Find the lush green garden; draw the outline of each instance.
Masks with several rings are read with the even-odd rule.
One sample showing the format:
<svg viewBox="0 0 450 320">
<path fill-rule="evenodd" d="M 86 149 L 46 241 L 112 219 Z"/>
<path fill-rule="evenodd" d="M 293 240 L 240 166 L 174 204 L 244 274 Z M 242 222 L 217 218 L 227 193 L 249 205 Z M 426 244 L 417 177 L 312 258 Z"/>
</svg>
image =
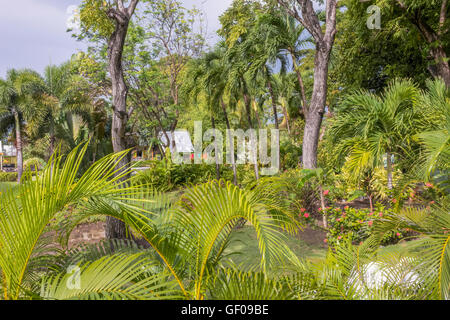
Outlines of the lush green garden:
<svg viewBox="0 0 450 320">
<path fill-rule="evenodd" d="M 445 1 L 406 0 L 402 2 L 374 1 L 383 17 L 381 28 L 370 28 L 366 2 L 329 0 L 314 7 L 311 1 L 234 0 L 220 18 L 219 41 L 210 44 L 200 26 L 204 21 L 201 11 L 185 9 L 182 2 L 149 0 L 109 1 L 83 0 L 80 4 L 80 29 L 68 31 L 89 47 L 60 66 L 50 65 L 42 75 L 32 70 L 9 70 L 0 83 L 0 139 L 17 149 L 17 172 L 0 172 L 0 300 L 125 299 L 314 300 L 333 299 L 358 300 L 450 300 L 450 70 L 447 56 L 450 49 L 450 9 Z M 272 165 L 261 154 L 261 144 L 248 147 L 249 154 L 239 157 L 240 145 L 230 144 L 227 129 L 272 130 L 268 142 Z M 202 121 L 200 145 L 194 138 L 195 152 L 185 152 L 184 164 L 179 162 L 169 137 L 184 129 L 193 137 L 198 129 L 193 121 Z M 106 235 L 102 242 L 68 245 L 75 227 L 103 221 Z M 217 132 L 223 132 L 224 144 L 219 151 Z M 269 144 L 279 132 L 279 142 Z"/>
</svg>

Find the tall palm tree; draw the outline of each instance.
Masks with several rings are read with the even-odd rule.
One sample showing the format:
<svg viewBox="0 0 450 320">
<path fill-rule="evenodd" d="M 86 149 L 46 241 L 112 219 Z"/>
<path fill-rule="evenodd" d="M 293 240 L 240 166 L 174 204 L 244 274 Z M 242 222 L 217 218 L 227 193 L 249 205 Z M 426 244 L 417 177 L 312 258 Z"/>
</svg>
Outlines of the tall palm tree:
<svg viewBox="0 0 450 320">
<path fill-rule="evenodd" d="M 292 16 L 276 11 L 276 12 L 261 14 L 258 18 L 254 30 L 255 40 L 259 38 L 259 42 L 269 58 L 273 60 L 278 56 L 284 55 L 288 61 L 292 62 L 292 69 L 297 76 L 297 80 L 299 85 L 303 111 L 307 106 L 307 101 L 305 87 L 301 71 L 301 59 L 304 58 L 308 51 L 308 46 L 313 44 L 311 37 L 306 36 L 304 26 L 298 23 Z"/>
<path fill-rule="evenodd" d="M 42 118 L 42 105 L 40 105 L 44 91 L 39 74 L 31 70 L 22 70 L 18 71 L 13 69 L 8 71 L 6 79 L 0 81 L 0 134 L 8 134 L 12 128 L 14 131 L 17 153 L 18 181 L 20 184 L 23 172 L 23 134 L 25 122 L 35 123 L 37 120 Z"/>
<path fill-rule="evenodd" d="M 83 77 L 75 72 L 73 63 L 70 61 L 57 66 L 51 65 L 45 69 L 44 76 L 41 78 L 43 91 L 43 100 L 48 102 L 41 107 L 40 117 L 34 117 L 28 124 L 31 139 L 37 140 L 46 146 L 45 150 L 45 154 L 38 154 L 48 161 L 55 150 L 56 144 L 61 144 L 66 152 L 71 150 L 83 141 L 91 139 L 92 153 L 92 161 L 95 162 L 96 155 L 98 154 L 98 144 L 106 132 L 107 117 L 103 99 L 97 89 L 92 87 Z"/>
<path fill-rule="evenodd" d="M 254 119 L 253 121 L 252 102 L 254 101 L 254 97 L 252 97 L 251 82 L 246 74 L 250 63 L 249 58 L 244 51 L 240 49 L 239 45 L 235 45 L 232 47 L 227 49 L 223 62 L 225 66 L 226 84 L 225 91 L 228 98 L 229 104 L 232 108 L 235 108 L 237 104 L 242 103 L 244 107 L 247 120 L 248 129 L 255 129 Z M 259 180 L 259 168 L 258 163 L 255 158 L 254 167 L 255 179 Z M 253 113 L 255 113 L 255 117 L 259 119 L 256 107 Z"/>
<path fill-rule="evenodd" d="M 418 124 L 422 117 L 421 111 L 415 107 L 415 102 L 419 96 L 420 92 L 416 85 L 410 80 L 396 80 L 389 85 L 382 96 L 378 96 L 366 91 L 361 91 L 351 94 L 344 99 L 331 127 L 331 135 L 338 146 L 338 153 L 341 158 L 348 158 L 350 168 L 356 173 L 368 167 L 373 168 L 384 164 L 384 158 L 386 158 L 386 164 L 387 184 L 389 189 L 393 189 L 393 156 L 398 164 L 414 143 L 413 137 L 419 127 Z"/>
</svg>

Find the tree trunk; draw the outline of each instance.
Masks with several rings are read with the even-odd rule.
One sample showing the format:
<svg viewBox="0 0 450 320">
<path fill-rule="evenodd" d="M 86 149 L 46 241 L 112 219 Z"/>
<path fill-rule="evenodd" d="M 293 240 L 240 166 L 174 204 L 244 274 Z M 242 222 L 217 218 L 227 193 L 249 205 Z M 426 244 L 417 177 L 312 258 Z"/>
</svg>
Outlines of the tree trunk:
<svg viewBox="0 0 450 320">
<path fill-rule="evenodd" d="M 323 226 L 326 230 L 328 228 L 326 207 L 325 202 L 324 192 L 322 186 L 319 186 L 320 198 L 321 207 L 323 216 L 322 220 L 323 222 Z"/>
<path fill-rule="evenodd" d="M 393 188 L 393 182 L 392 169 L 391 154 L 389 153 L 387 153 L 387 183 L 388 189 L 392 190 Z"/>
<path fill-rule="evenodd" d="M 232 136 L 230 132 L 231 128 L 225 104 L 221 98 L 221 104 L 225 119 L 227 128 L 229 133 L 228 138 L 230 146 L 229 148 L 231 153 L 230 157 L 231 159 L 233 174 L 233 181 L 234 185 L 237 185 L 237 172 L 235 160 L 234 147 L 232 139 Z"/>
<path fill-rule="evenodd" d="M 368 195 L 370 207 L 370 211 L 373 212 L 373 202 L 372 195 L 370 194 Z"/>
<path fill-rule="evenodd" d="M 20 185 L 23 173 L 23 144 L 21 130 L 20 118 L 19 114 L 17 110 L 13 110 L 15 124 L 16 138 L 16 146 L 17 156 L 16 154 L 17 162 L 17 170 L 18 174 L 17 181 Z"/>
<path fill-rule="evenodd" d="M 216 146 L 215 151 L 216 171 L 216 179 L 219 180 L 220 180 L 220 167 L 218 155 L 217 148 L 217 140 L 215 136 L 215 142 Z M 211 120 L 212 128 L 214 131 L 214 135 L 216 132 L 215 121 L 214 116 L 211 115 Z"/>
<path fill-rule="evenodd" d="M 55 127 L 54 118 L 52 117 L 50 117 L 49 122 L 49 132 L 50 136 L 49 143 L 49 152 L 47 160 L 50 159 L 54 152 L 55 148 L 56 137 L 55 136 Z"/>
<path fill-rule="evenodd" d="M 303 160 L 303 167 L 307 169 L 315 169 L 317 166 L 317 151 L 320 132 L 326 101 L 327 94 L 328 66 L 330 52 L 327 48 L 317 45 L 316 49 L 314 75 L 314 83 L 312 99 L 306 115 L 306 121 L 303 140 L 303 152 L 302 156 Z"/>
<path fill-rule="evenodd" d="M 129 8 L 124 8 L 122 4 L 118 9 L 112 9 L 107 13 L 110 18 L 115 20 L 115 30 L 109 39 L 108 48 L 109 72 L 110 72 L 112 87 L 112 105 L 113 109 L 112 130 L 112 141 L 113 149 L 115 153 L 123 151 L 127 149 L 128 145 L 126 137 L 126 128 L 129 117 L 127 110 L 127 101 L 128 89 L 125 81 L 122 63 L 122 55 L 129 24 L 130 20 L 138 1 L 132 0 Z M 111 217 L 107 217 L 106 222 L 106 237 L 109 239 L 128 239 L 127 230 L 125 223 L 116 219 Z M 118 168 L 125 170 L 128 168 L 131 158 L 129 154 L 118 163 Z"/>
<path fill-rule="evenodd" d="M 278 115 L 277 109 L 276 100 L 273 90 L 272 85 L 270 81 L 270 79 L 268 79 L 268 87 L 271 98 L 273 111 L 274 115 L 275 126 L 276 130 L 279 130 Z M 278 147 L 278 152 L 277 156 L 279 160 L 280 159 L 280 152 Z M 280 160 L 279 163 L 278 169 L 280 169 L 281 164 Z M 288 126 L 290 125 L 288 124 L 287 124 Z"/>
<path fill-rule="evenodd" d="M 287 100 L 286 98 L 282 98 L 281 105 L 286 122 L 287 129 L 289 134 L 291 134 L 290 125 L 289 115 L 287 110 L 286 105 Z"/>
<path fill-rule="evenodd" d="M 272 85 L 269 78 L 267 82 L 269 92 L 271 97 L 272 106 L 274 115 L 275 127 L 277 130 L 279 129 L 278 116 L 277 110 L 276 101 L 272 86 Z"/>
<path fill-rule="evenodd" d="M 447 15 L 447 0 L 443 0 L 442 3 L 439 18 L 439 22 L 437 32 L 426 22 L 422 20 L 421 12 L 419 10 L 411 12 L 409 12 L 407 6 L 402 2 L 397 0 L 397 4 L 406 14 L 409 19 L 417 28 L 426 41 L 430 46 L 430 53 L 436 64 L 435 70 L 431 72 L 433 76 L 442 78 L 448 88 L 450 85 L 450 69 L 447 55 L 442 45 L 442 36 L 448 32 L 448 27 L 445 31 Z"/>
<path fill-rule="evenodd" d="M 325 9 L 325 23 L 322 24 L 311 0 L 298 0 L 296 1 L 300 8 L 301 12 L 291 6 L 293 1 L 281 0 L 276 1 L 293 17 L 306 28 L 314 40 L 316 48 L 314 63 L 314 81 L 313 92 L 309 107 L 306 111 L 305 118 L 306 122 L 303 141 L 303 167 L 309 169 L 314 169 L 317 165 L 317 149 L 319 137 L 319 133 L 326 102 L 327 93 L 328 65 L 331 51 L 334 43 L 336 32 L 336 26 L 337 0 L 328 0 L 324 3 Z M 301 83 L 301 76 L 298 81 Z M 297 73 L 298 77 L 301 74 Z"/>
<path fill-rule="evenodd" d="M 450 69 L 448 61 L 448 58 L 442 46 L 443 45 L 441 45 L 436 48 L 432 48 L 431 52 L 436 62 L 437 75 L 442 78 L 448 89 L 449 87 L 450 89 Z"/>
<path fill-rule="evenodd" d="M 250 129 L 253 129 L 253 125 L 251 117 L 251 110 L 250 106 L 251 102 L 250 99 L 247 94 L 244 94 L 244 100 L 245 106 L 247 113 L 247 118 L 249 125 Z M 254 167 L 255 179 L 258 180 L 259 180 L 259 169 L 257 159 L 255 160 Z"/>
<path fill-rule="evenodd" d="M 303 80 L 301 74 L 301 73 L 297 64 L 296 58 L 294 54 L 292 53 L 291 52 L 291 57 L 293 61 L 294 70 L 295 70 L 297 77 L 298 82 L 300 87 L 301 92 L 302 104 L 301 112 L 302 112 L 304 116 L 306 116 L 307 104 L 305 89 Z"/>
</svg>

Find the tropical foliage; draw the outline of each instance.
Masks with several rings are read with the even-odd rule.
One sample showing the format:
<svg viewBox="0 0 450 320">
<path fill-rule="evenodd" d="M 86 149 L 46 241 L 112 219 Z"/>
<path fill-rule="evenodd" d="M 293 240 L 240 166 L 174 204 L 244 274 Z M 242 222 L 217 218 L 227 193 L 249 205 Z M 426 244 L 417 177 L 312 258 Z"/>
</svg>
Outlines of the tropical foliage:
<svg viewBox="0 0 450 320">
<path fill-rule="evenodd" d="M 202 10 L 184 7 L 183 1 L 129 0 L 82 0 L 80 7 L 80 29 L 68 31 L 87 47 L 65 63 L 47 66 L 42 74 L 29 69 L 10 69 L 0 81 L 0 299 L 5 300 L 239 300 L 253 299 L 314 300 L 331 299 L 354 300 L 450 300 L 450 130 L 449 5 L 447 1 L 336 1 L 234 0 L 219 18 L 220 27 L 214 40 L 206 34 Z M 264 131 L 280 134 L 266 156 L 277 159 L 272 176 L 263 176 L 268 166 L 261 145 L 248 151 L 258 155 L 257 161 L 239 152 L 252 146 L 246 142 L 254 131 L 261 144 Z M 79 227 L 90 227 L 95 224 L 101 227 L 101 239 L 74 239 Z M 364 17 L 370 8 L 384 16 L 379 29 L 371 27 Z M 247 138 L 235 144 L 233 132 L 246 132 Z M 180 131 L 193 138 L 193 144 L 178 139 Z M 183 154 L 183 164 L 175 163 L 175 153 Z M 218 132 L 223 134 L 224 148 L 219 146 Z M 301 250 L 320 254 L 311 257 Z"/>
</svg>

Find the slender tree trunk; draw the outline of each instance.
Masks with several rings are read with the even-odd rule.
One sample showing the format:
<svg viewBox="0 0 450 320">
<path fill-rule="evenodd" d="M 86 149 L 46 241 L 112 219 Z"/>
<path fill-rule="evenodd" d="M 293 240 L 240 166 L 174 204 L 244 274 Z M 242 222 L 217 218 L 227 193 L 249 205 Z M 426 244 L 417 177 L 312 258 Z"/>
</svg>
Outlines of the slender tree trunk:
<svg viewBox="0 0 450 320">
<path fill-rule="evenodd" d="M 291 52 L 291 57 L 293 61 L 294 69 L 296 73 L 298 82 L 300 87 L 301 94 L 302 100 L 302 106 L 301 110 L 305 117 L 306 115 L 307 105 L 307 101 L 306 96 L 305 89 L 301 73 L 297 64 L 296 58 L 294 54 L 292 53 Z"/>
<path fill-rule="evenodd" d="M 276 100 L 270 79 L 268 79 L 268 87 L 271 98 L 273 111 L 274 115 L 275 126 L 276 130 L 279 130 L 278 115 L 277 109 Z M 278 152 L 277 156 L 279 160 L 280 158 L 280 152 L 278 148 Z M 279 164 L 278 169 L 280 169 L 281 163 L 280 161 Z M 289 124 L 288 125 L 289 127 Z"/>
<path fill-rule="evenodd" d="M 216 179 L 219 180 L 220 180 L 220 167 L 218 154 L 217 149 L 217 142 L 215 137 L 215 147 L 216 145 L 215 152 L 216 170 Z M 211 120 L 212 128 L 214 132 L 214 134 L 216 133 L 215 120 L 214 116 L 211 115 Z"/>
<path fill-rule="evenodd" d="M 393 188 L 393 184 L 392 167 L 391 154 L 389 153 L 387 153 L 387 183 L 388 189 L 392 190 Z"/>
<path fill-rule="evenodd" d="M 244 101 L 247 113 L 247 118 L 249 125 L 250 129 L 253 129 L 253 123 L 251 119 L 251 110 L 250 106 L 251 102 L 250 99 L 247 94 L 244 94 Z M 258 180 L 259 180 L 259 169 L 257 159 L 255 159 L 254 167 L 255 179 Z"/>
<path fill-rule="evenodd" d="M 277 129 L 279 129 L 278 116 L 276 101 L 272 86 L 272 85 L 269 79 L 268 78 L 267 84 L 270 96 L 271 96 L 272 107 L 274 115 L 275 127 Z"/>
<path fill-rule="evenodd" d="M 55 144 L 56 140 L 55 135 L 55 126 L 53 118 L 53 116 L 51 120 L 50 118 L 50 138 L 49 153 L 48 160 L 52 156 L 55 150 Z"/>
<path fill-rule="evenodd" d="M 290 125 L 289 115 L 286 106 L 286 99 L 284 98 L 282 98 L 281 106 L 283 110 L 283 113 L 286 120 L 286 124 L 287 128 L 289 134 L 291 134 Z"/>
<path fill-rule="evenodd" d="M 15 124 L 16 138 L 16 146 L 17 156 L 16 154 L 17 162 L 17 170 L 18 174 L 17 181 L 20 185 L 22 179 L 23 171 L 23 144 L 21 130 L 20 118 L 19 114 L 17 110 L 13 110 Z"/>
<path fill-rule="evenodd" d="M 368 195 L 370 207 L 370 211 L 373 212 L 373 202 L 372 195 L 370 194 Z"/>
<path fill-rule="evenodd" d="M 233 144 L 231 132 L 230 133 L 231 128 L 225 104 L 221 98 L 221 104 L 225 119 L 227 128 L 228 130 L 228 135 L 229 147 L 231 154 L 230 156 L 232 165 L 233 175 L 233 181 L 234 185 L 237 185 L 237 173 L 234 150 L 234 144 Z"/>
<path fill-rule="evenodd" d="M 129 117 L 127 110 L 127 101 L 128 89 L 125 81 L 122 63 L 122 55 L 130 20 L 136 7 L 138 0 L 131 0 L 129 7 L 125 8 L 122 1 L 119 1 L 119 5 L 117 9 L 110 9 L 108 15 L 115 23 L 115 30 L 109 39 L 108 48 L 109 72 L 110 72 L 112 87 L 112 104 L 113 108 L 112 131 L 112 143 L 114 152 L 120 152 L 126 150 L 128 146 L 126 135 L 126 128 Z M 126 224 L 112 217 L 107 217 L 106 224 L 106 237 L 109 239 L 117 238 L 122 239 L 128 238 Z M 129 154 L 118 163 L 118 168 L 127 169 L 132 159 Z"/>
<path fill-rule="evenodd" d="M 326 230 L 328 227 L 327 216 L 325 200 L 324 193 L 322 186 L 320 184 L 319 188 L 320 196 L 320 200 L 323 217 L 322 219 L 323 223 L 323 226 Z"/>
</svg>

